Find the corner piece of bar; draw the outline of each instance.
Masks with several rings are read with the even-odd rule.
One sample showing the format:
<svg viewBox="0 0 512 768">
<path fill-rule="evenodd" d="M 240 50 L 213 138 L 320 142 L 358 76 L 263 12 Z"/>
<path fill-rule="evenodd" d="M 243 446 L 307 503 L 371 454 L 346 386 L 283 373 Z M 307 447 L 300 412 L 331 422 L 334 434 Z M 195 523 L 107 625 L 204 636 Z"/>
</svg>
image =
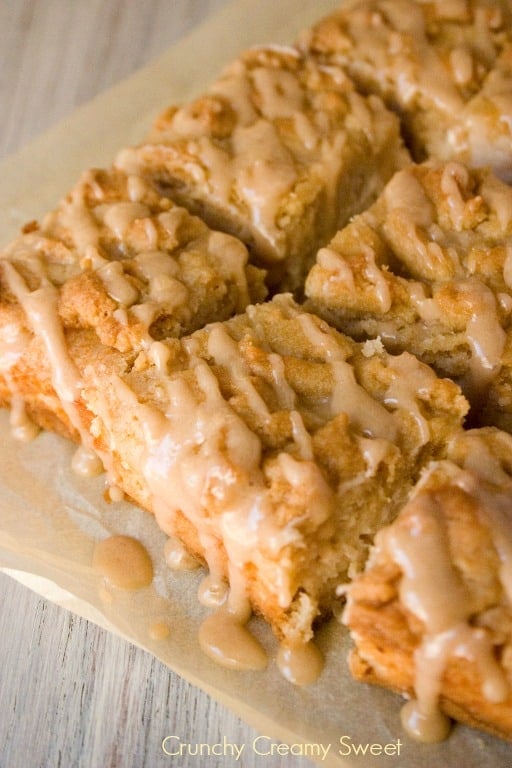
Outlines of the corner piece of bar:
<svg viewBox="0 0 512 768">
<path fill-rule="evenodd" d="M 211 321 L 226 318 L 244 309 L 247 304 L 265 298 L 263 272 L 249 265 L 246 247 L 234 237 L 209 229 L 203 222 L 158 193 L 148 181 L 115 169 L 88 171 L 55 210 L 38 223 L 34 222 L 0 254 L 0 397 L 3 404 L 23 401 L 29 414 L 43 426 L 76 435 L 75 417 L 70 419 L 79 390 L 79 376 L 69 358 L 68 348 L 99 344 L 111 346 L 136 359 L 139 354 L 159 356 L 159 339 L 187 334 Z"/>
<path fill-rule="evenodd" d="M 407 350 L 435 368 L 439 375 L 448 376 L 459 382 L 473 405 L 474 425 L 494 425 L 512 432 L 512 337 L 510 320 L 512 308 L 512 189 L 487 170 L 469 169 L 459 163 L 430 162 L 410 166 L 395 175 L 374 205 L 339 232 L 327 247 L 318 251 L 316 263 L 306 280 L 306 294 L 311 302 L 310 307 L 346 333 L 358 339 L 377 338 L 392 352 Z"/>
<path fill-rule="evenodd" d="M 393 518 L 426 461 L 443 455 L 446 442 L 460 428 L 468 406 L 455 383 L 440 379 L 411 355 L 390 356 L 380 348 L 357 344 L 299 308 L 288 296 L 277 296 L 273 301 L 249 307 L 245 313 L 223 323 L 213 323 L 185 338 L 169 341 L 165 371 L 147 358 L 145 367 L 135 367 L 117 350 L 75 360 L 82 377 L 81 401 L 99 454 L 109 451 L 112 482 L 153 514 L 163 531 L 178 538 L 208 565 L 213 583 L 230 583 L 230 606 L 251 605 L 287 644 L 308 643 L 316 620 L 331 613 L 336 603 L 336 586 L 362 568 L 373 534 Z"/>
<path fill-rule="evenodd" d="M 256 264 L 268 270 L 272 290 L 293 290 L 300 287 L 315 250 L 332 236 L 340 225 L 371 202 L 395 170 L 408 162 L 408 153 L 403 149 L 398 120 L 377 98 L 360 96 L 342 70 L 318 65 L 310 58 L 302 56 L 293 48 L 273 46 L 252 48 L 230 64 L 203 96 L 185 106 L 171 107 L 160 116 L 147 140 L 139 146 L 121 150 L 116 161 L 119 168 L 151 178 L 164 193 L 202 217 L 211 226 L 235 234 L 247 244 Z"/>
<path fill-rule="evenodd" d="M 350 629 L 355 645 L 350 661 L 353 674 L 360 680 L 389 687 L 410 699 L 402 711 L 402 720 L 409 734 L 422 741 L 440 741 L 447 735 L 449 725 L 443 714 L 512 741 L 512 523 L 510 515 L 512 500 L 512 436 L 491 427 L 463 432 L 452 441 L 445 461 L 433 462 L 426 470 L 396 521 L 378 533 L 365 570 L 348 588 L 343 621 Z"/>
<path fill-rule="evenodd" d="M 355 81 L 363 93 L 377 94 L 400 115 L 407 144 L 418 162 L 430 156 L 443 160 L 456 159 L 473 167 L 490 166 L 503 180 L 512 181 L 512 10 L 508 0 L 456 0 L 452 2 L 420 2 L 416 0 L 361 0 L 354 3 L 347 3 L 306 31 L 299 42 L 299 47 L 323 64 L 340 67 Z"/>
</svg>

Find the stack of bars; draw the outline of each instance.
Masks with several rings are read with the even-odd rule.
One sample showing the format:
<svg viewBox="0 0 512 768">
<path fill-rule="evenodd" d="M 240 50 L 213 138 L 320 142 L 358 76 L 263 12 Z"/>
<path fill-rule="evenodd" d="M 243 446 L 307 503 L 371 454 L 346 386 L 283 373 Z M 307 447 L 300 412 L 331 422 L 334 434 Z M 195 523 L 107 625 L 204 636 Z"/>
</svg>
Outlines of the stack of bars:
<svg viewBox="0 0 512 768">
<path fill-rule="evenodd" d="M 350 665 L 356 677 L 393 688 L 410 698 L 402 717 L 409 732 L 426 741 L 443 738 L 448 728 L 444 714 L 512 739 L 512 235 L 512 147 L 512 14 L 507 0 L 453 0 L 444 3 L 403 0 L 362 0 L 345 6 L 304 33 L 293 47 L 255 47 L 230 64 L 204 95 L 192 103 L 165 110 L 142 145 L 122 149 L 111 168 L 89 170 L 52 213 L 26 227 L 0 258 L 0 399 L 10 409 L 13 433 L 26 438 L 35 423 L 79 442 L 82 462 L 101 463 L 111 484 L 154 515 L 161 529 L 209 569 L 209 598 L 221 604 L 200 630 L 204 649 L 232 666 L 262 666 L 261 654 L 245 628 L 252 610 L 266 618 L 281 643 L 280 665 L 295 682 L 310 682 L 320 667 L 312 636 L 316 623 L 340 611 L 355 640 Z M 218 648 L 221 635 L 237 639 L 239 650 Z"/>
</svg>

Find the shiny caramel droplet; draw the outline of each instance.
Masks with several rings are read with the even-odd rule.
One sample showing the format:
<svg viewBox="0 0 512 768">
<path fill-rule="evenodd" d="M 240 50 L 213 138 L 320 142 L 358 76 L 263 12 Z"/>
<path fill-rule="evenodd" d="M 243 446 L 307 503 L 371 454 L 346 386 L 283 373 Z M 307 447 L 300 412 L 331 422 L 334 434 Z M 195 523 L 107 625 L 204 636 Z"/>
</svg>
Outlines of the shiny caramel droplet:
<svg viewBox="0 0 512 768">
<path fill-rule="evenodd" d="M 25 409 L 25 404 L 22 398 L 18 397 L 13 397 L 11 405 L 10 421 L 11 433 L 13 438 L 21 442 L 29 442 L 37 436 L 40 430 L 38 426 L 29 417 Z"/>
<path fill-rule="evenodd" d="M 154 640 L 163 640 L 170 636 L 170 628 L 167 622 L 159 620 L 152 622 L 149 628 L 149 636 Z"/>
<path fill-rule="evenodd" d="M 124 491 L 119 487 L 114 485 L 110 485 L 108 489 L 108 500 L 114 503 L 118 503 L 124 500 L 125 496 Z"/>
<path fill-rule="evenodd" d="M 451 729 L 451 721 L 441 710 L 436 707 L 432 708 L 430 711 L 424 712 L 416 699 L 412 699 L 403 706 L 401 712 L 401 721 L 404 728 L 408 735 L 417 740 L 423 743 L 438 743 L 446 739 Z"/>
<path fill-rule="evenodd" d="M 166 563 L 170 569 L 178 571 L 181 570 L 193 570 L 200 567 L 199 561 L 188 553 L 182 544 L 171 536 L 167 541 L 164 547 L 164 556 Z"/>
<path fill-rule="evenodd" d="M 94 477 L 100 474 L 105 470 L 99 457 L 91 450 L 81 445 L 75 450 L 71 463 L 72 470 L 79 476 L 84 477 Z"/>
<path fill-rule="evenodd" d="M 220 665 L 227 668 L 239 670 L 261 670 L 267 666 L 267 657 L 265 651 L 259 642 L 241 622 L 226 610 L 221 609 L 205 619 L 200 628 L 198 637 L 200 646 L 207 655 Z"/>
<path fill-rule="evenodd" d="M 294 645 L 282 645 L 279 650 L 277 658 L 277 664 L 282 675 L 290 682 L 299 686 L 305 686 L 315 682 L 321 674 L 324 665 L 324 661 L 322 653 L 312 641 L 306 643 Z"/>
<path fill-rule="evenodd" d="M 201 604 L 210 607 L 217 607 L 221 605 L 226 601 L 229 590 L 228 584 L 224 581 L 209 574 L 201 582 L 198 588 L 198 599 Z"/>
<path fill-rule="evenodd" d="M 100 541 L 95 545 L 92 564 L 94 569 L 105 577 L 112 586 L 125 590 L 137 590 L 147 586 L 153 581 L 153 567 L 151 559 L 147 551 L 139 541 L 131 537 L 123 535 L 115 535 Z"/>
</svg>

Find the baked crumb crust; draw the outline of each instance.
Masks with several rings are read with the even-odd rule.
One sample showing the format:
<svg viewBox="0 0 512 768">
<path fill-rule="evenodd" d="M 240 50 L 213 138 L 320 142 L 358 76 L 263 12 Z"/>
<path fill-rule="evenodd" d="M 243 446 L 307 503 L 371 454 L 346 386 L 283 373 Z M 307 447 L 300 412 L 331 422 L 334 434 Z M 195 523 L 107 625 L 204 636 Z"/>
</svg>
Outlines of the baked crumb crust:
<svg viewBox="0 0 512 768">
<path fill-rule="evenodd" d="M 0 387 L 2 402 L 8 404 L 14 395 L 24 400 L 27 410 L 42 426 L 78 436 L 52 384 L 52 361 L 48 345 L 34 334 L 34 325 L 43 320 L 30 318 L 22 306 L 21 295 L 39 291 L 49 313 L 54 303 L 66 343 L 87 344 L 87 334 L 107 347 L 111 346 L 133 357 L 143 348 L 158 355 L 158 340 L 188 333 L 214 319 L 225 318 L 244 309 L 247 304 L 265 298 L 264 273 L 248 263 L 247 248 L 233 236 L 211 230 L 199 219 L 160 195 L 149 182 L 115 169 L 93 169 L 86 172 L 64 200 L 40 222 L 31 222 L 13 242 L 3 250 L 0 262 L 2 289 L 0 309 L 0 341 L 2 348 L 2 382 Z"/>
<path fill-rule="evenodd" d="M 363 97 L 340 69 L 320 66 L 291 47 L 272 46 L 252 48 L 230 64 L 202 97 L 182 107 L 170 107 L 156 120 L 153 131 L 139 147 L 124 148 L 115 161 L 120 168 L 151 178 L 164 193 L 204 218 L 213 227 L 234 233 L 247 243 L 256 264 L 268 270 L 272 290 L 294 290 L 299 288 L 316 249 L 334 234 L 339 226 L 370 202 L 395 170 L 409 161 L 401 140 L 398 121 L 376 96 Z"/>
<path fill-rule="evenodd" d="M 507 0 L 464 0 L 448 3 L 401 0 L 364 0 L 354 3 L 348 3 L 307 30 L 298 42 L 300 48 L 322 63 L 342 67 L 364 93 L 378 94 L 400 116 L 406 140 L 417 162 L 430 156 L 443 160 L 458 160 L 473 167 L 490 166 L 499 177 L 512 181 L 511 85 L 512 27 L 512 11 Z"/>
<path fill-rule="evenodd" d="M 312 309 L 354 338 L 379 338 L 390 351 L 408 350 L 436 369 L 439 374 L 458 380 L 472 404 L 475 421 L 509 430 L 511 426 L 510 363 L 510 313 L 512 306 L 511 278 L 509 273 L 512 248 L 512 189 L 487 170 L 470 170 L 458 163 L 429 161 L 419 165 L 412 165 L 395 175 L 375 204 L 340 231 L 326 248 L 320 250 L 306 281 L 306 291 Z"/>
<path fill-rule="evenodd" d="M 465 652 L 456 648 L 444 658 L 437 694 L 437 705 L 451 717 L 510 740 L 512 736 L 512 614 L 507 590 L 510 586 L 504 569 L 503 537 L 507 538 L 507 512 L 506 499 L 510 498 L 511 474 L 511 436 L 493 428 L 482 428 L 462 433 L 450 446 L 448 461 L 433 463 L 425 472 L 410 500 L 392 526 L 379 532 L 365 572 L 349 587 L 344 619 L 355 641 L 355 648 L 350 659 L 351 670 L 357 679 L 383 685 L 412 698 L 421 688 L 421 673 L 418 668 L 422 644 L 436 639 L 435 633 L 454 631 L 455 622 L 479 639 L 480 650 L 471 652 L 467 638 Z M 447 563 L 452 594 L 463 596 L 463 619 L 460 615 L 433 629 L 435 609 L 422 611 L 427 580 L 431 582 L 433 592 L 438 586 L 440 563 Z M 399 550 L 388 546 L 393 537 L 413 539 L 423 524 L 425 530 L 423 575 L 410 594 L 404 584 L 415 564 L 407 565 L 407 556 L 401 559 Z M 425 509 L 433 513 L 443 537 L 436 559 L 430 559 Z M 496 674 L 504 681 L 507 691 L 496 702 L 489 693 L 490 679 Z M 426 671 L 433 679 L 438 673 L 427 666 Z M 445 602 L 449 605 L 452 595 L 445 591 Z M 483 658 L 489 651 L 493 666 Z"/>
<path fill-rule="evenodd" d="M 207 326 L 189 336 L 157 342 L 159 355 L 142 347 L 123 351 L 102 344 L 93 328 L 66 327 L 63 315 L 54 314 L 65 337 L 65 352 L 58 362 L 47 359 L 49 319 L 30 336 L 2 384 L 31 407 L 31 388 L 37 392 L 30 415 L 39 420 L 43 391 L 48 393 L 43 405 L 103 460 L 110 482 L 155 515 L 158 523 L 168 535 L 177 535 L 207 564 L 214 579 L 230 581 L 272 625 L 278 636 L 294 642 L 310 640 L 314 621 L 334 610 L 337 584 L 362 568 L 369 542 L 380 527 L 394 517 L 425 461 L 442 455 L 447 438 L 460 429 L 468 406 L 456 384 L 442 380 L 408 353 L 394 357 L 383 350 L 357 344 L 298 307 L 289 296 L 280 295 L 271 302 L 249 306 L 245 314 Z M 32 301 L 38 288 L 21 298 L 33 319 Z M 7 285 L 13 287 L 13 276 L 7 269 Z M 49 349 L 58 344 L 55 335 Z"/>
<path fill-rule="evenodd" d="M 227 607 L 241 624 L 250 607 L 265 617 L 287 650 L 307 647 L 317 622 L 339 608 L 340 584 L 349 597 L 344 617 L 356 641 L 351 663 L 355 676 L 411 695 L 418 692 L 417 651 L 432 630 L 403 597 L 404 571 L 399 567 L 416 523 L 433 522 L 448 534 L 442 560 L 468 599 L 460 624 L 493 651 L 486 659 L 510 685 L 511 611 L 503 541 L 496 531 L 510 509 L 511 437 L 496 427 L 512 432 L 512 242 L 511 58 L 512 22 L 509 3 L 492 0 L 455 0 L 447 3 L 394 0 L 360 0 L 317 24 L 294 47 L 264 46 L 245 51 L 195 102 L 166 109 L 141 145 L 122 149 L 113 168 L 89 170 L 53 212 L 32 223 L 0 255 L 0 404 L 10 406 L 15 429 L 28 417 L 79 442 L 102 460 L 109 481 L 154 515 L 161 528 L 207 566 L 214 583 L 230 588 Z M 474 657 L 454 652 L 446 661 L 438 697 L 442 709 L 453 717 L 511 739 L 511 693 L 490 700 Z M 473 420 L 493 427 L 467 431 L 468 404 Z M 401 138 L 402 131 L 415 158 L 432 157 L 415 165 Z M 384 544 L 398 535 L 404 547 Z"/>
</svg>

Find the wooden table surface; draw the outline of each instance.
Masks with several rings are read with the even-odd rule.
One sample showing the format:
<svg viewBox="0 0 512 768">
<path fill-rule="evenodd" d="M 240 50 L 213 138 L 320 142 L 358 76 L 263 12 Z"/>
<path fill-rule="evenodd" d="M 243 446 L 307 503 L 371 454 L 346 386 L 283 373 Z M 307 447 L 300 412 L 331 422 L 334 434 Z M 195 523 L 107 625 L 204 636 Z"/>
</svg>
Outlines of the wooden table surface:
<svg viewBox="0 0 512 768">
<path fill-rule="evenodd" d="M 242 765 L 246 768 L 304 768 L 311 765 L 305 758 L 259 756 L 249 748 L 257 733 L 204 693 L 186 683 L 145 652 L 42 599 L 7 576 L 0 574 L 0 768 L 157 768 L 167 766 L 193 768 Z M 227 0 L 0 0 L 0 158 L 16 150 L 99 92 L 121 80 L 167 48 L 195 24 L 222 7 Z M 162 739 L 174 733 L 184 742 L 214 744 L 223 740 L 247 745 L 241 761 L 232 756 L 173 758 L 162 751 Z"/>
</svg>

